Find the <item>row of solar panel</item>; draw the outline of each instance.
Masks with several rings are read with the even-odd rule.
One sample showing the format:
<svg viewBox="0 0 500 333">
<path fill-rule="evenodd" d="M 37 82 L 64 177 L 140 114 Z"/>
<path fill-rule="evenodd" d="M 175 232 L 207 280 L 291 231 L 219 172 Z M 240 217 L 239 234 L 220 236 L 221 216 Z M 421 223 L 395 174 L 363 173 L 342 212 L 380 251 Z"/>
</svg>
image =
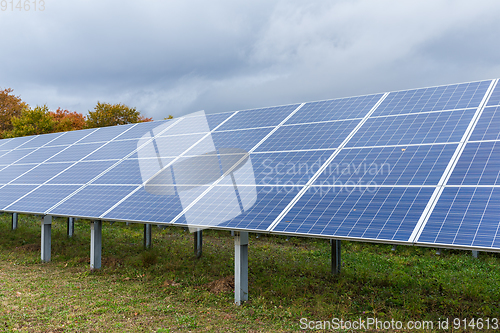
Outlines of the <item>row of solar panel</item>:
<svg viewBox="0 0 500 333">
<path fill-rule="evenodd" d="M 116 128 L 108 128 L 115 136 L 107 136 L 113 140 L 99 143 L 84 143 L 99 131 L 92 134 L 86 131 L 68 132 L 64 134 L 52 134 L 35 137 L 29 142 L 26 137 L 22 138 L 26 143 L 19 148 L 10 150 L 0 150 L 0 167 L 15 164 L 41 163 L 47 160 L 51 162 L 62 162 L 77 161 L 82 158 L 86 161 L 112 159 L 120 159 L 137 149 L 142 140 L 136 139 L 119 140 L 130 131 L 145 133 L 155 123 L 145 123 L 135 127 L 129 126 L 120 129 L 131 129 L 117 137 Z M 461 110 L 452 112 L 430 113 L 400 117 L 369 119 L 348 143 L 346 147 L 356 147 L 423 144 L 459 142 L 476 110 Z M 262 144 L 257 148 L 256 152 L 326 149 L 335 149 L 360 121 L 360 120 L 281 127 Z M 214 133 L 204 141 L 213 141 L 216 147 L 237 147 L 248 151 L 270 133 L 273 128 L 256 129 Z M 500 116 L 499 107 L 485 109 L 470 139 L 472 141 L 499 139 L 498 126 L 500 126 Z M 155 141 L 163 150 L 159 153 L 164 158 L 174 157 L 184 152 L 187 143 L 195 143 L 207 134 L 189 134 L 191 135 L 157 137 Z M 63 136 L 69 136 L 81 139 L 72 145 L 58 145 Z M 201 142 L 188 155 L 199 155 L 207 143 Z M 29 146 L 30 142 L 36 140 L 45 145 L 37 148 Z M 156 153 L 151 152 L 142 157 L 156 157 Z M 100 131 L 102 138 L 107 131 Z"/>
<path fill-rule="evenodd" d="M 474 108 L 478 106 L 485 93 L 490 81 L 470 83 L 441 87 L 420 89 L 391 93 L 377 109 L 372 117 L 434 111 L 451 110 Z M 382 95 L 373 95 L 308 103 L 288 120 L 284 125 L 352 119 L 358 119 L 364 117 Z M 108 141 L 115 137 L 127 128 L 122 126 L 111 130 L 88 130 L 68 133 L 55 139 L 60 134 L 48 135 L 36 138 L 28 137 L 0 141 L 0 150 L 7 150 L 22 146 L 22 148 L 39 147 L 52 140 L 51 145 L 71 144 L 80 139 L 79 143 L 102 142 Z M 275 126 L 299 106 L 299 104 L 269 108 L 242 111 L 219 128 L 220 131 L 250 128 Z M 209 128 L 213 129 L 234 113 L 223 113 L 201 117 L 191 117 L 190 121 L 182 122 L 168 131 L 167 135 L 174 135 L 190 133 L 198 128 L 196 125 L 197 121 L 208 121 Z M 158 122 L 133 128 L 120 135 L 119 140 L 139 138 L 146 132 L 158 126 Z M 498 87 L 489 102 L 496 99 L 496 94 L 500 94 Z M 416 122 L 425 120 L 425 116 L 415 120 Z M 392 120 L 379 120 L 385 122 Z M 498 105 L 498 101 L 492 104 Z M 414 121 L 411 117 L 409 121 Z"/>
<path fill-rule="evenodd" d="M 436 185 L 456 148 L 456 144 L 440 145 L 354 149 L 343 150 L 316 181 L 306 193 L 273 230 L 279 232 L 406 242 L 434 190 L 434 187 L 371 187 L 367 185 Z M 177 136 L 175 142 L 165 138 L 155 139 L 156 145 L 169 148 L 170 154 L 159 154 L 158 146 L 154 153 L 139 156 L 135 151 L 142 140 L 130 140 L 110 143 L 93 153 L 100 145 L 73 145 L 79 149 L 42 148 L 29 155 L 23 163 L 34 163 L 45 156 L 55 156 L 49 161 L 56 161 L 58 156 L 71 151 L 70 160 L 83 159 L 78 163 L 48 163 L 38 166 L 36 172 L 23 175 L 26 165 L 6 166 L 0 173 L 7 183 L 0 188 L 0 204 L 5 210 L 27 212 L 149 222 L 167 222 L 177 219 L 184 207 L 182 195 L 154 195 L 143 188 L 140 161 L 160 157 L 161 164 L 166 165 L 174 160 L 164 156 L 178 156 L 189 147 L 203 139 L 203 134 Z M 191 195 L 194 199 L 206 191 L 210 191 L 184 216 L 178 219 L 177 224 L 195 221 L 200 225 L 257 230 L 266 230 L 299 191 L 333 151 L 316 151 L 251 155 L 256 179 L 239 178 L 236 192 L 232 183 L 223 182 L 211 189 L 202 184 Z M 474 109 L 369 119 L 348 143 L 347 147 L 384 145 L 459 142 L 474 113 Z M 483 82 L 394 93 L 389 95 L 376 111 L 386 115 L 476 107 L 482 99 L 489 82 Z M 360 121 L 360 120 L 281 127 L 255 151 L 271 151 L 336 148 Z M 474 144 L 469 143 L 449 183 L 464 184 L 497 184 L 498 165 L 494 157 L 495 142 L 482 143 L 482 149 L 475 149 Z M 189 155 L 205 154 L 212 147 L 237 147 L 249 151 L 271 132 L 272 127 L 253 130 L 213 133 L 210 140 L 199 142 Z M 239 126 L 244 121 L 246 127 L 275 126 L 295 109 L 295 105 L 280 108 L 287 111 L 273 113 L 268 110 L 241 112 L 230 118 L 233 113 L 206 117 L 209 123 L 225 126 Z M 331 111 L 325 104 L 336 105 L 349 111 L 350 116 L 364 116 L 381 95 L 306 104 L 288 120 L 291 124 L 306 109 L 313 119 L 322 119 Z M 118 127 L 129 131 L 120 132 L 113 128 L 68 133 L 88 142 L 107 141 L 121 133 L 120 138 L 136 138 L 150 131 L 155 135 L 174 122 L 166 122 L 158 130 L 155 123 Z M 498 134 L 495 124 L 497 108 L 487 108 L 483 114 L 471 140 L 491 138 Z M 479 173 L 477 166 L 470 173 L 468 157 L 479 166 L 488 153 L 488 161 Z M 182 127 L 173 126 L 174 134 L 182 134 L 190 128 L 199 128 L 196 124 Z M 56 135 L 38 136 L 47 142 L 54 138 L 53 143 L 62 138 Z M 26 149 L 13 151 L 12 160 L 17 161 L 15 154 Z M 221 214 L 234 217 L 225 222 Z M 22 138 L 27 143 L 22 147 L 30 147 L 30 139 Z M 8 163 L 8 152 L 0 163 Z M 116 164 L 110 172 L 97 176 Z M 245 210 L 245 203 L 253 201 L 252 205 Z M 370 166 L 361 165 L 362 161 L 370 161 Z M 118 186 L 98 184 L 123 184 Z M 104 159 L 109 161 L 90 162 Z"/>
<path fill-rule="evenodd" d="M 437 144 L 420 146 L 343 149 L 319 176 L 314 185 L 339 184 L 415 185 L 437 185 L 439 180 L 456 148 L 457 144 Z M 53 184 L 69 185 L 85 184 L 100 175 L 93 183 L 104 184 L 141 185 L 145 180 L 142 175 L 145 166 L 152 166 L 156 160 L 142 160 L 135 158 L 129 158 L 122 161 L 118 160 L 62 162 L 35 164 L 13 164 L 0 170 L 0 184 Z M 326 161 L 331 154 L 331 150 L 272 153 L 254 153 L 250 154 L 254 172 L 255 183 L 262 185 L 305 184 L 309 179 Z M 447 185 L 500 185 L 498 166 L 500 162 L 500 141 L 468 143 Z M 171 162 L 173 158 L 162 158 L 165 165 Z M 193 183 L 188 177 L 183 181 L 187 184 Z M 178 160 L 179 162 L 190 158 L 185 157 Z M 141 160 L 144 166 L 141 174 Z M 241 180 L 244 185 L 247 180 Z"/>
</svg>

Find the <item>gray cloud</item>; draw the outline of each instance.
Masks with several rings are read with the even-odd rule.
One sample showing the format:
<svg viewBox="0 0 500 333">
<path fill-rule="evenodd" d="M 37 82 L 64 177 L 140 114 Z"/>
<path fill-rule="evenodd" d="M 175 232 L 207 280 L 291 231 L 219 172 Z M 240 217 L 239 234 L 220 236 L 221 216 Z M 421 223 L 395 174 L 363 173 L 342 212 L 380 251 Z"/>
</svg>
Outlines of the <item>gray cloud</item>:
<svg viewBox="0 0 500 333">
<path fill-rule="evenodd" d="M 137 107 L 146 115 L 161 119 L 169 114 L 176 116 L 203 109 L 209 113 L 355 95 L 385 91 L 499 77 L 498 40 L 500 5 L 497 1 L 434 0 L 404 1 L 389 0 L 327 1 L 226 1 L 222 0 L 169 2 L 157 1 L 74 1 L 46 0 L 46 10 L 42 12 L 0 12 L 0 30 L 4 31 L 0 56 L 0 87 L 11 87 L 26 101 L 32 105 L 47 103 L 52 108 L 62 107 L 85 113 L 99 101 L 126 104 Z"/>
</svg>

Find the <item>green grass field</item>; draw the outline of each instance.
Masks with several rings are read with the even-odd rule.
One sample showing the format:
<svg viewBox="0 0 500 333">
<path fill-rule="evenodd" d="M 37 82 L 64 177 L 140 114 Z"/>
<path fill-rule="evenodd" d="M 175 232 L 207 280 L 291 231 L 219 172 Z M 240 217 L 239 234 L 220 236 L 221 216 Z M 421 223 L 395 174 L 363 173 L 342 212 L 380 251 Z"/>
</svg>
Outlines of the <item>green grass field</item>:
<svg viewBox="0 0 500 333">
<path fill-rule="evenodd" d="M 436 249 L 400 246 L 394 252 L 389 245 L 342 242 L 342 272 L 340 276 L 330 275 L 330 246 L 327 240 L 282 237 L 251 234 L 249 249 L 249 302 L 239 307 L 234 305 L 232 286 L 234 242 L 229 232 L 204 230 L 203 258 L 196 259 L 193 254 L 193 235 L 180 228 L 153 229 L 153 249 L 143 250 L 142 225 L 132 225 L 103 223 L 103 268 L 95 273 L 89 270 L 90 229 L 88 221 L 76 221 L 74 238 L 66 238 L 66 219 L 55 219 L 52 228 L 52 262 L 40 264 L 40 218 L 20 215 L 18 230 L 10 231 L 10 215 L 1 215 L 0 223 L 0 331 L 16 332 L 301 332 L 301 317 L 311 321 L 330 321 L 334 318 L 349 320 L 369 319 L 411 321 L 426 320 L 437 322 L 448 317 L 451 331 L 453 318 L 459 318 L 463 328 L 463 319 L 482 318 L 484 332 L 487 317 L 492 328 L 494 318 L 500 318 L 500 254 L 481 253 L 478 259 L 472 258 L 470 251 L 444 250 L 440 256 L 436 256 Z"/>
</svg>

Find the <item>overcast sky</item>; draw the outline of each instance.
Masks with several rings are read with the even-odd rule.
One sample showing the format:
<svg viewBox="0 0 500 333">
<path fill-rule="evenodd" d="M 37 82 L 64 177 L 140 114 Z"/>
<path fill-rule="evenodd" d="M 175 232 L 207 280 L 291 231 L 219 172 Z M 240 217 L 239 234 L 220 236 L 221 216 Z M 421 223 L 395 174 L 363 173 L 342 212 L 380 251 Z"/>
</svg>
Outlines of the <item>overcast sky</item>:
<svg viewBox="0 0 500 333">
<path fill-rule="evenodd" d="M 52 109 L 60 107 L 85 114 L 95 106 L 97 102 L 122 103 L 138 108 L 144 115 L 159 120 L 170 114 L 178 116 L 200 110 L 212 113 L 405 89 L 495 78 L 500 77 L 500 0 L 395 0 L 303 1 L 255 0 L 251 1 L 219 0 L 145 1 L 45 0 L 45 11 L 40 11 L 42 4 L 39 0 L 36 12 L 32 0 L 30 11 L 8 8 L 0 13 L 0 88 L 12 87 L 15 93 L 32 106 L 46 104 Z"/>
</svg>

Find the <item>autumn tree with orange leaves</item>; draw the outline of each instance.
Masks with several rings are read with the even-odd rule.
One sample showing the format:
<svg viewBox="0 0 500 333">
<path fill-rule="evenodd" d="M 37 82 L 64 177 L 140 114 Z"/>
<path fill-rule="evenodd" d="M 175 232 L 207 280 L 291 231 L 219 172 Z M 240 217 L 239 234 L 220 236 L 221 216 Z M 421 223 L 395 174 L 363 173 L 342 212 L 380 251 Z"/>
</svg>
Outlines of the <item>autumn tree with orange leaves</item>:
<svg viewBox="0 0 500 333">
<path fill-rule="evenodd" d="M 53 117 L 56 122 L 55 128 L 55 132 L 61 132 L 66 131 L 79 130 L 85 128 L 86 121 L 84 116 L 80 113 L 76 112 L 71 112 L 67 110 L 63 110 L 60 106 L 56 111 L 50 111 L 50 113 Z"/>
<path fill-rule="evenodd" d="M 13 127 L 11 120 L 12 117 L 20 117 L 22 110 L 29 107 L 27 103 L 23 102 L 20 97 L 12 94 L 13 90 L 14 89 L 8 88 L 0 91 L 0 138 L 4 137 L 5 133 L 12 131 Z"/>
<path fill-rule="evenodd" d="M 134 106 L 134 109 L 123 104 L 114 104 L 98 102 L 93 111 L 89 111 L 86 122 L 86 128 L 104 127 L 109 126 L 129 124 L 131 123 L 148 122 L 154 120 L 151 118 L 147 118 L 141 115 L 139 111 Z"/>
</svg>

